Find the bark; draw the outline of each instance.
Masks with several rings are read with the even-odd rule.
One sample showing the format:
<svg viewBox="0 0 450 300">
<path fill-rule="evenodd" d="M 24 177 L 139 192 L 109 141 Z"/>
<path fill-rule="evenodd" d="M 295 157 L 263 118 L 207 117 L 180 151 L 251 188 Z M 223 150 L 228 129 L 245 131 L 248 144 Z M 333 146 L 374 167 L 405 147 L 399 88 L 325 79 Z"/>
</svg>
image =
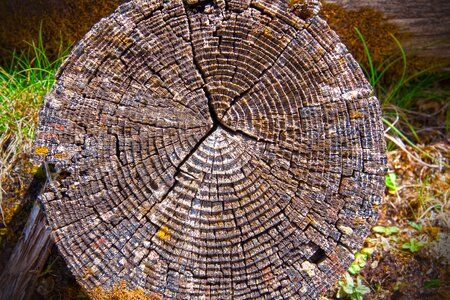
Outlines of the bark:
<svg viewBox="0 0 450 300">
<path fill-rule="evenodd" d="M 333 284 L 351 263 L 377 217 L 377 209 L 384 191 L 385 146 L 379 104 L 358 65 L 336 35 L 317 14 L 321 2 L 314 0 L 289 7 L 285 0 L 148 1 L 136 0 L 121 6 L 111 16 L 100 21 L 75 48 L 58 73 L 56 86 L 46 97 L 40 116 L 35 152 L 55 167 L 59 175 L 40 197 L 60 251 L 80 283 L 88 290 L 98 286 L 108 289 L 124 280 L 130 288 L 141 288 L 154 297 L 201 299 L 236 298 L 315 299 Z"/>
<path fill-rule="evenodd" d="M 32 209 L 28 220 L 21 237 L 16 245 L 14 250 L 7 264 L 0 277 L 0 299 L 29 299 L 35 289 L 38 277 L 49 255 L 51 247 L 53 243 L 50 236 L 51 232 L 50 228 L 46 225 L 45 216 L 39 204 L 35 203 Z"/>
</svg>

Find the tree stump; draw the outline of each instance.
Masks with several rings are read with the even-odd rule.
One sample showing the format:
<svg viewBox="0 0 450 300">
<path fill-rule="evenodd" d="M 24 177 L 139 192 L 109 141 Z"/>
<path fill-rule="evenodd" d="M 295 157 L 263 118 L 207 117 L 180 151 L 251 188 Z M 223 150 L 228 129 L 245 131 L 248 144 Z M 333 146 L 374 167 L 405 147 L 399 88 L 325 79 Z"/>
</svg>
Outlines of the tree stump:
<svg viewBox="0 0 450 300">
<path fill-rule="evenodd" d="M 379 105 L 359 66 L 336 35 L 317 14 L 320 1 L 246 0 L 183 1 L 179 0 L 136 0 L 122 5 L 109 17 L 101 20 L 74 49 L 57 74 L 57 83 L 47 96 L 41 112 L 35 151 L 48 164 L 54 165 L 58 176 L 40 197 L 57 246 L 80 283 L 88 290 L 98 286 L 107 289 L 123 281 L 131 288 L 142 288 L 152 297 L 186 299 L 251 299 L 255 298 L 296 299 L 316 298 L 335 283 L 351 262 L 377 217 L 376 206 L 380 204 L 384 190 L 385 146 Z"/>
</svg>

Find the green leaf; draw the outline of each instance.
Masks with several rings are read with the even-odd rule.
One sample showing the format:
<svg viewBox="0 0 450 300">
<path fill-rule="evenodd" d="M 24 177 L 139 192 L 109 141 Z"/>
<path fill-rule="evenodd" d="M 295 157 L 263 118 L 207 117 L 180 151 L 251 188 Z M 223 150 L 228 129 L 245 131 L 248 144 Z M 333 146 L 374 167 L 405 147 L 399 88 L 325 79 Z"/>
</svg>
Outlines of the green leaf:
<svg viewBox="0 0 450 300">
<path fill-rule="evenodd" d="M 384 234 L 387 236 L 394 234 L 399 232 L 399 228 L 395 226 L 386 227 L 384 226 L 374 226 L 372 229 L 373 231 L 377 233 Z"/>
<path fill-rule="evenodd" d="M 358 252 L 355 256 L 355 261 L 352 263 L 355 264 L 362 268 L 366 265 L 366 261 L 369 255 Z"/>
<path fill-rule="evenodd" d="M 386 233 L 384 234 L 388 235 L 395 234 L 399 232 L 399 228 L 395 226 L 390 226 L 392 227 L 387 227 L 386 229 Z"/>
<path fill-rule="evenodd" d="M 423 229 L 423 225 L 421 223 L 417 223 L 412 221 L 407 220 L 409 221 L 407 221 L 410 226 L 415 229 L 419 231 L 421 231 Z"/>
<path fill-rule="evenodd" d="M 382 226 L 375 226 L 371 229 L 375 232 L 378 233 L 385 233 L 386 231 L 386 227 Z"/>
<path fill-rule="evenodd" d="M 355 275 L 359 273 L 360 269 L 361 269 L 359 265 L 355 264 L 353 264 L 349 267 L 348 271 L 350 274 Z"/>
<path fill-rule="evenodd" d="M 363 253 L 367 255 L 368 256 L 372 254 L 373 254 L 374 250 L 374 248 L 366 247 L 368 248 L 364 248 L 360 251 Z"/>
<path fill-rule="evenodd" d="M 429 279 L 424 282 L 424 287 L 427 288 L 433 288 L 440 287 L 441 283 L 441 280 L 437 279 Z"/>
<path fill-rule="evenodd" d="M 360 295 L 364 295 L 370 293 L 371 290 L 368 287 L 361 283 L 361 285 L 358 285 L 355 290 L 356 292 L 362 294 Z"/>
<path fill-rule="evenodd" d="M 363 298 L 361 294 L 357 293 L 352 293 L 354 294 L 350 295 L 350 299 L 355 300 L 363 300 Z"/>
<path fill-rule="evenodd" d="M 354 287 L 351 285 L 346 285 L 342 287 L 346 294 L 347 293 L 348 295 L 352 295 L 354 292 Z"/>
<path fill-rule="evenodd" d="M 402 249 L 408 250 L 413 253 L 414 253 L 420 250 L 425 244 L 424 242 L 416 239 L 417 238 L 412 238 L 409 243 L 406 243 L 402 245 Z"/>
<path fill-rule="evenodd" d="M 391 192 L 396 193 L 399 187 L 396 182 L 397 177 L 395 173 L 387 173 L 385 179 L 386 185 L 390 191 Z"/>
<path fill-rule="evenodd" d="M 345 278 L 347 284 L 352 286 L 352 287 L 354 286 L 354 282 L 352 277 L 351 277 L 349 273 L 346 273 Z"/>
</svg>

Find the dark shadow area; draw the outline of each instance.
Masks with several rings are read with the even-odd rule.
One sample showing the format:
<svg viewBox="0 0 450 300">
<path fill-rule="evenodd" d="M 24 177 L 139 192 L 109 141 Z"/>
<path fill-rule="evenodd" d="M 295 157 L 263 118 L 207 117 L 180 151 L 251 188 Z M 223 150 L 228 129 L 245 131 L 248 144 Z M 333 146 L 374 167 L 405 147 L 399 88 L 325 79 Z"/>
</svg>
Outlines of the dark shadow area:
<svg viewBox="0 0 450 300">
<path fill-rule="evenodd" d="M 21 52 L 29 49 L 30 43 L 38 44 L 39 40 L 45 45 L 47 54 L 50 59 L 54 59 L 57 55 L 60 48 L 66 49 L 68 45 L 75 43 L 83 37 L 95 23 L 115 10 L 119 4 L 126 1 L 116 0 L 105 0 L 101 1 L 87 0 L 43 0 L 39 1 L 29 0 L 5 0 L 0 2 L 0 18 L 1 22 L 0 31 L 0 64 L 4 66 L 9 65 L 13 51 Z"/>
<path fill-rule="evenodd" d="M 30 299 L 89 299 L 81 288 L 77 283 L 74 277 L 69 270 L 64 260 L 57 251 L 57 247 L 54 245 L 41 273 L 39 274 L 36 288 Z M 3 270 L 8 262 L 16 244 L 21 235 L 26 224 L 32 208 L 40 193 L 42 193 L 47 179 L 44 166 L 41 166 L 33 176 L 27 179 L 29 183 L 21 203 L 17 209 L 7 228 L 8 232 L 0 245 L 0 270 Z M 50 173 L 55 166 L 50 165 L 48 166 Z M 66 174 L 62 173 L 57 176 L 63 176 Z"/>
<path fill-rule="evenodd" d="M 20 237 L 34 203 L 44 187 L 46 180 L 45 171 L 43 167 L 41 167 L 32 178 L 30 175 L 26 178 L 24 184 L 28 182 L 28 186 L 24 195 L 10 222 L 8 222 L 8 227 L 6 227 L 7 233 L 3 237 L 2 241 L 0 244 L 0 270 L 3 270 L 12 252 L 17 241 Z M 8 198 L 8 189 L 6 189 L 6 198 Z M 0 223 L 0 228 L 5 228 L 4 225 Z"/>
<path fill-rule="evenodd" d="M 57 300 L 61 299 L 70 300 L 74 300 L 89 299 L 87 295 L 84 291 L 78 284 L 75 278 L 68 268 L 66 263 L 63 258 L 59 253 L 56 246 L 54 245 L 48 258 L 44 268 L 39 276 L 37 286 L 31 298 L 31 299 L 42 300 Z"/>
</svg>

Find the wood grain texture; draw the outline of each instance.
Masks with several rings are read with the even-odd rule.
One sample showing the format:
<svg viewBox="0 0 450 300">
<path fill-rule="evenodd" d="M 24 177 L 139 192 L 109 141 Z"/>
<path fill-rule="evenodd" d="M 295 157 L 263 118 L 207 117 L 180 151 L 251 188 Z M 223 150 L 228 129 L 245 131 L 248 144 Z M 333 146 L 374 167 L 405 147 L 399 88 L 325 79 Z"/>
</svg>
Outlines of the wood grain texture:
<svg viewBox="0 0 450 300">
<path fill-rule="evenodd" d="M 326 0 L 327 3 L 333 3 L 341 5 L 345 8 L 350 9 L 356 9 L 364 7 L 370 7 L 380 11 L 386 15 L 390 21 L 398 25 L 401 30 L 406 33 L 411 34 L 410 40 L 404 42 L 407 50 L 412 50 L 422 49 L 419 54 L 438 57 L 450 58 L 450 1 L 446 0 L 416 0 L 412 1 L 390 0 L 360 0 L 356 1 L 344 0 Z"/>
<path fill-rule="evenodd" d="M 89 290 L 97 286 L 107 289 L 123 280 L 132 288 L 140 287 L 154 297 L 185 299 L 245 299 L 262 298 L 285 299 L 314 299 L 331 286 L 350 264 L 377 217 L 376 206 L 380 204 L 384 189 L 385 149 L 380 107 L 358 65 L 333 31 L 317 15 L 317 1 L 308 1 L 309 6 L 290 6 L 283 0 L 151 1 L 136 0 L 122 5 L 111 16 L 100 21 L 74 49 L 58 73 L 56 85 L 46 98 L 41 112 L 35 150 L 61 174 L 41 197 L 58 248 L 81 284 Z"/>
<path fill-rule="evenodd" d="M 45 263 L 53 245 L 51 237 L 51 231 L 45 221 L 45 214 L 36 202 L 32 209 L 28 220 L 21 237 L 17 243 L 13 252 L 7 264 L 0 274 L 0 299 L 15 299 L 19 300 L 26 299 L 30 299 L 36 286 L 38 277 Z"/>
</svg>

